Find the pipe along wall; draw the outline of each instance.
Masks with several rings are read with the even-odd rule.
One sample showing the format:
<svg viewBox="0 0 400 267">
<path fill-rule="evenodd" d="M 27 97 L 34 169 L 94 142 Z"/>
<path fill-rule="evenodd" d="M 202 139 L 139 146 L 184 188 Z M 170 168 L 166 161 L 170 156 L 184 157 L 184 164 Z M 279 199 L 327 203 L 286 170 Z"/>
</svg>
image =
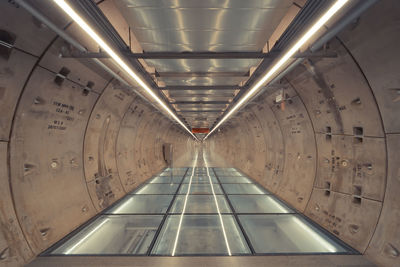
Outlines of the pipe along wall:
<svg viewBox="0 0 400 267">
<path fill-rule="evenodd" d="M 376 4 L 329 43 L 328 49 L 338 52 L 338 58 L 316 58 L 305 60 L 280 82 L 278 89 L 269 90 L 251 103 L 205 142 L 210 160 L 238 168 L 377 264 L 387 266 L 399 265 L 400 235 L 400 158 L 396 155 L 400 148 L 400 82 L 398 71 L 400 67 L 398 24 L 400 20 L 400 2 L 385 0 Z M 174 146 L 175 163 L 184 165 L 195 145 L 192 139 L 177 126 L 88 60 L 62 59 L 57 55 L 65 42 L 23 10 L 5 1 L 1 1 L 0 33 L 14 46 L 0 49 L 0 265 L 19 265 L 28 261 L 166 166 L 162 152 L 163 144 L 170 143 Z M 52 21 L 63 27 L 81 43 L 90 46 L 76 26 L 53 16 Z M 275 95 L 283 89 L 285 97 L 285 104 L 275 103 Z"/>
</svg>

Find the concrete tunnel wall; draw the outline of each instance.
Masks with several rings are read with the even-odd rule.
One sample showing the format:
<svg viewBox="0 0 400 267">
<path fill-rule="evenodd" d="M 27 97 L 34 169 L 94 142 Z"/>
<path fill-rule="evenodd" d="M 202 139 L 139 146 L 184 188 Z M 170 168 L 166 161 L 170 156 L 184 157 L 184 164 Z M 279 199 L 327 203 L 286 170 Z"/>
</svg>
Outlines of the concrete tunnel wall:
<svg viewBox="0 0 400 267">
<path fill-rule="evenodd" d="M 400 1 L 380 1 L 338 36 L 329 43 L 329 49 L 338 52 L 339 57 L 306 60 L 281 81 L 279 85 L 260 96 L 210 138 L 207 143 L 211 159 L 217 162 L 223 159 L 254 178 L 261 184 L 338 237 L 352 246 L 380 266 L 400 266 L 399 252 L 400 248 L 400 160 L 398 153 L 400 146 L 400 86 L 399 71 L 400 67 L 399 42 Z M 282 88 L 287 98 L 283 107 L 275 102 L 275 97 Z"/>
<path fill-rule="evenodd" d="M 396 153 L 400 147 L 399 55 L 397 49 L 400 2 L 384 0 L 374 6 L 329 44 L 329 48 L 340 53 L 338 58 L 313 59 L 305 61 L 279 84 L 288 97 L 284 108 L 274 103 L 276 91 L 268 91 L 251 103 L 240 113 L 206 141 L 210 161 L 239 168 L 270 190 L 379 265 L 392 266 L 399 264 L 400 235 L 399 225 L 400 217 L 400 160 Z M 185 164 L 186 155 L 193 151 L 194 143 L 182 130 L 134 94 L 124 89 L 106 73 L 90 62 L 58 58 L 58 51 L 65 43 L 51 31 L 23 10 L 6 1 L 1 1 L 0 29 L 13 34 L 15 38 L 14 49 L 0 53 L 0 265 L 11 266 L 23 264 L 133 189 L 143 181 L 161 170 L 165 165 L 162 154 L 162 144 L 173 143 L 177 162 Z M 86 46 L 91 46 L 76 27 L 48 12 L 48 16 Z"/>
<path fill-rule="evenodd" d="M 0 30 L 7 31 L 15 40 L 13 49 L 1 51 L 0 58 L 0 230 L 0 266 L 18 266 L 27 262 L 77 227 L 125 195 L 147 179 L 162 170 L 166 165 L 163 155 L 162 145 L 168 143 L 173 144 L 175 164 L 183 164 L 186 153 L 192 151 L 193 141 L 183 130 L 133 93 L 123 88 L 117 81 L 90 61 L 80 61 L 73 59 L 62 59 L 57 55 L 65 42 L 21 8 L 5 1 L 0 1 Z M 73 25 L 66 29 L 85 45 L 91 45 L 82 38 L 83 34 Z M 61 18 L 53 17 L 59 26 L 65 27 L 69 23 Z"/>
</svg>

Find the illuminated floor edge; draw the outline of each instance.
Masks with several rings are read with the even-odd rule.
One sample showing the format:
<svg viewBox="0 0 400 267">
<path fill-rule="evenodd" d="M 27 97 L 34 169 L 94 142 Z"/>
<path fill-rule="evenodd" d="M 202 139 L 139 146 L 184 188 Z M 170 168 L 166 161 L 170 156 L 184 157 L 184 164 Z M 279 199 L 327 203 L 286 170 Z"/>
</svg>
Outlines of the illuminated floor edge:
<svg viewBox="0 0 400 267">
<path fill-rule="evenodd" d="M 181 256 L 282 255 L 357 254 L 357 252 L 301 215 L 249 178 L 232 168 L 189 167 L 191 168 L 168 168 L 151 179 L 91 221 L 66 237 L 44 253 L 43 256 L 65 255 L 84 256 L 92 255 L 127 256 Z M 194 160 L 193 166 L 198 166 L 198 162 L 202 161 L 202 166 L 208 166 L 206 159 L 201 156 Z"/>
</svg>

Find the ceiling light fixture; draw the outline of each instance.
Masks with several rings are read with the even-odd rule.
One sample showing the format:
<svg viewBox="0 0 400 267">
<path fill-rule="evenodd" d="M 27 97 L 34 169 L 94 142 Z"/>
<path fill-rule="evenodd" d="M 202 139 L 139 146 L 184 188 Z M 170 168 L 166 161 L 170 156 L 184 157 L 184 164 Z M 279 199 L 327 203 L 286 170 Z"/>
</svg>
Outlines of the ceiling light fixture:
<svg viewBox="0 0 400 267">
<path fill-rule="evenodd" d="M 177 116 L 173 112 L 156 94 L 138 75 L 134 72 L 122 58 L 117 55 L 113 50 L 93 29 L 74 11 L 72 7 L 63 0 L 53 0 L 64 12 L 86 32 L 116 63 L 123 70 L 141 86 L 160 106 L 192 136 L 197 140 L 197 138 Z"/>
<path fill-rule="evenodd" d="M 325 23 L 329 21 L 349 0 L 337 0 L 315 23 L 275 64 L 237 103 L 235 105 L 218 123 L 207 135 L 204 140 L 207 138 L 229 118 L 236 111 L 242 106 L 244 105 L 246 101 L 256 93 L 264 84 L 268 84 L 270 82 L 280 73 L 279 71 L 299 50 L 303 45 L 313 37 L 315 33 L 323 27 Z"/>
</svg>

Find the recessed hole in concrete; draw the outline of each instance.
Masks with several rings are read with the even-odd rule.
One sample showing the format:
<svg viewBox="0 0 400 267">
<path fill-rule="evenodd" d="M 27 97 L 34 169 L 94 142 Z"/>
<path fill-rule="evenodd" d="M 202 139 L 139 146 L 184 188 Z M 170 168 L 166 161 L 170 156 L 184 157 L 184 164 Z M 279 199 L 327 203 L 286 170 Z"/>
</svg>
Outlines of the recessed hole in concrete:
<svg viewBox="0 0 400 267">
<path fill-rule="evenodd" d="M 59 86 L 61 86 L 63 82 L 70 72 L 70 70 L 68 68 L 64 67 L 62 67 L 58 74 L 56 76 L 54 80 L 55 83 Z"/>
<path fill-rule="evenodd" d="M 351 103 L 353 105 L 361 105 L 361 99 L 359 98 L 354 99 Z"/>
<path fill-rule="evenodd" d="M 0 48 L 0 57 L 4 59 L 8 60 L 12 51 L 12 49 L 16 39 L 16 35 L 4 30 L 0 30 L 0 39 L 1 43 Z"/>
<path fill-rule="evenodd" d="M 357 185 L 354 185 L 353 188 L 353 194 L 357 196 L 361 196 L 362 191 L 362 187 Z"/>
<path fill-rule="evenodd" d="M 353 134 L 355 135 L 354 139 L 354 143 L 356 144 L 358 143 L 362 143 L 363 141 L 363 128 L 361 127 L 353 127 Z"/>
<path fill-rule="evenodd" d="M 325 187 L 326 189 L 330 189 L 331 183 L 327 181 L 325 183 Z"/>
<path fill-rule="evenodd" d="M 363 136 L 363 128 L 361 127 L 353 127 L 353 134 L 356 136 Z"/>
<path fill-rule="evenodd" d="M 330 126 L 327 126 L 326 129 L 326 133 L 325 138 L 326 136 L 326 141 L 331 141 L 332 137 L 331 132 L 332 131 Z"/>
<path fill-rule="evenodd" d="M 82 94 L 85 96 L 87 96 L 92 90 L 94 86 L 94 82 L 90 81 L 89 80 L 86 86 L 86 87 L 83 88 L 83 90 Z"/>
<path fill-rule="evenodd" d="M 324 195 L 329 197 L 330 195 L 330 190 L 325 190 L 325 191 Z"/>
<path fill-rule="evenodd" d="M 361 199 L 362 201 L 361 197 L 353 196 L 353 200 L 352 201 L 354 204 L 361 205 Z"/>
</svg>

